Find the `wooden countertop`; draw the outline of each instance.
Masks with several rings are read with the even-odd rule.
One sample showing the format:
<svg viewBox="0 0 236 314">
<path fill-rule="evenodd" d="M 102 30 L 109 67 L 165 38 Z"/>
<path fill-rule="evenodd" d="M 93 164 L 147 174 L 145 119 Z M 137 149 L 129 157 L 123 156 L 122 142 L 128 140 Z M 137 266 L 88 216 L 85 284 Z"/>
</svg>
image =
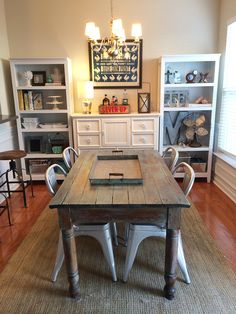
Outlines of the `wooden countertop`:
<svg viewBox="0 0 236 314">
<path fill-rule="evenodd" d="M 160 113 L 158 112 L 144 113 L 140 113 L 134 112 L 122 114 L 100 114 L 97 112 L 93 112 L 90 114 L 76 113 L 72 113 L 71 116 L 73 118 L 82 118 L 80 117 L 87 118 L 103 118 L 111 117 L 109 118 L 120 117 L 118 118 L 127 117 L 154 117 L 159 117 L 160 115 Z"/>
<path fill-rule="evenodd" d="M 15 120 L 19 117 L 18 116 L 12 115 L 0 115 L 0 124 L 1 124 L 11 121 Z"/>
</svg>

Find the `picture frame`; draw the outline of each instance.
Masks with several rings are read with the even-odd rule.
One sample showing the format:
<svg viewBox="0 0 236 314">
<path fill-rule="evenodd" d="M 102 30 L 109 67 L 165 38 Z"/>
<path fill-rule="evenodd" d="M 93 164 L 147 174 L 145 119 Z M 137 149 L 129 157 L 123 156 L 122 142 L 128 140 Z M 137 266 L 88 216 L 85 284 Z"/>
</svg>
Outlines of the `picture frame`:
<svg viewBox="0 0 236 314">
<path fill-rule="evenodd" d="M 166 90 L 164 96 L 164 107 L 186 107 L 188 103 L 188 95 L 189 95 L 187 90 Z"/>
<path fill-rule="evenodd" d="M 33 75 L 32 82 L 32 86 L 44 86 L 46 82 L 46 71 L 32 71 Z"/>
<path fill-rule="evenodd" d="M 164 106 L 166 107 L 170 106 L 171 102 L 171 92 L 170 91 L 166 91 L 164 95 Z"/>
<path fill-rule="evenodd" d="M 104 44 L 100 41 L 96 44 L 90 43 L 88 44 L 89 54 L 90 80 L 94 82 L 94 89 L 105 88 L 140 88 L 142 85 L 142 51 L 143 41 L 139 39 L 138 43 L 133 40 L 126 40 L 125 44 L 119 49 L 122 49 L 122 52 L 127 52 L 131 55 L 128 59 L 120 58 L 104 57 L 104 50 L 107 51 L 111 46 L 108 44 Z"/>
<path fill-rule="evenodd" d="M 28 153 L 43 153 L 43 136 L 29 136 L 25 138 L 26 142 L 26 149 Z"/>
<path fill-rule="evenodd" d="M 43 108 L 43 96 L 41 92 L 33 92 L 32 98 L 33 102 L 33 106 L 34 110 L 42 110 Z"/>
</svg>

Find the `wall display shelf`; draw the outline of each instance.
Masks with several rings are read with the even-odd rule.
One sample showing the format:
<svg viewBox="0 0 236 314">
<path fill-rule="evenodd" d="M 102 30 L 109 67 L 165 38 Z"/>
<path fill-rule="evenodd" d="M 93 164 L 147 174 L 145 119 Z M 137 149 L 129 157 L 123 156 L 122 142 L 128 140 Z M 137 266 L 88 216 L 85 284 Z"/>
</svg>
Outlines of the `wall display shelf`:
<svg viewBox="0 0 236 314">
<path fill-rule="evenodd" d="M 28 172 L 31 171 L 33 180 L 44 180 L 45 172 L 49 165 L 56 162 L 63 166 L 62 151 L 65 147 L 72 144 L 72 135 L 70 121 L 70 115 L 73 109 L 72 92 L 72 86 L 71 63 L 68 58 L 27 58 L 22 59 L 14 59 L 10 60 L 12 82 L 16 115 L 18 116 L 17 125 L 19 148 L 27 151 L 27 156 L 21 160 L 22 168 L 26 169 L 25 179 L 28 179 Z"/>
<path fill-rule="evenodd" d="M 158 149 L 158 140 L 159 114 L 155 113 L 150 114 L 123 114 L 121 118 L 120 114 L 114 115 L 105 114 L 83 115 L 75 114 L 72 116 L 73 124 L 73 129 L 74 147 L 81 150 L 94 149 L 120 149 L 124 148 L 139 149 Z"/>
<path fill-rule="evenodd" d="M 219 64 L 220 54 L 195 54 L 193 55 L 178 55 L 164 56 L 158 59 L 158 97 L 160 116 L 159 149 L 161 154 L 166 147 L 171 145 L 176 147 L 180 153 L 180 156 L 184 154 L 189 156 L 189 162 L 193 167 L 197 177 L 206 178 L 209 183 L 211 179 L 212 154 L 215 118 L 215 112 L 217 95 Z M 181 177 L 184 175 L 178 172 L 177 177 Z"/>
</svg>

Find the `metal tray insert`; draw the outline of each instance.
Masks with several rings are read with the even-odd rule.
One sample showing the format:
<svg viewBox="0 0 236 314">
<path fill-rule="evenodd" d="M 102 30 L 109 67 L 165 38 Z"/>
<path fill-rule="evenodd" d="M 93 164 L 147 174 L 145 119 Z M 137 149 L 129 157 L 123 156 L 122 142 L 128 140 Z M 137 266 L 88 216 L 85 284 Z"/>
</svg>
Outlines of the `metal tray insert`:
<svg viewBox="0 0 236 314">
<path fill-rule="evenodd" d="M 91 185 L 112 185 L 135 184 L 142 184 L 143 182 L 141 168 L 139 160 L 138 155 L 102 155 L 97 157 L 94 162 L 90 172 L 89 178 Z"/>
</svg>

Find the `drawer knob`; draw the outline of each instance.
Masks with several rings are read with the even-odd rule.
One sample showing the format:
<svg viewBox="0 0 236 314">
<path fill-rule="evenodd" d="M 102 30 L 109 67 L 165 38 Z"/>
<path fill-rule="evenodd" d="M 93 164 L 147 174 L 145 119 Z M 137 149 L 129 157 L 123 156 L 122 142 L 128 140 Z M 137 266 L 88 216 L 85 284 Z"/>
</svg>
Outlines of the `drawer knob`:
<svg viewBox="0 0 236 314">
<path fill-rule="evenodd" d="M 145 138 L 141 138 L 140 141 L 141 143 L 145 143 L 146 142 Z"/>
<path fill-rule="evenodd" d="M 142 129 L 146 129 L 146 125 L 143 123 L 142 122 L 141 127 Z"/>
<path fill-rule="evenodd" d="M 90 130 L 90 125 L 88 123 L 86 126 L 86 130 Z"/>
<path fill-rule="evenodd" d="M 88 138 L 87 140 L 87 144 L 91 144 L 91 138 Z"/>
</svg>

